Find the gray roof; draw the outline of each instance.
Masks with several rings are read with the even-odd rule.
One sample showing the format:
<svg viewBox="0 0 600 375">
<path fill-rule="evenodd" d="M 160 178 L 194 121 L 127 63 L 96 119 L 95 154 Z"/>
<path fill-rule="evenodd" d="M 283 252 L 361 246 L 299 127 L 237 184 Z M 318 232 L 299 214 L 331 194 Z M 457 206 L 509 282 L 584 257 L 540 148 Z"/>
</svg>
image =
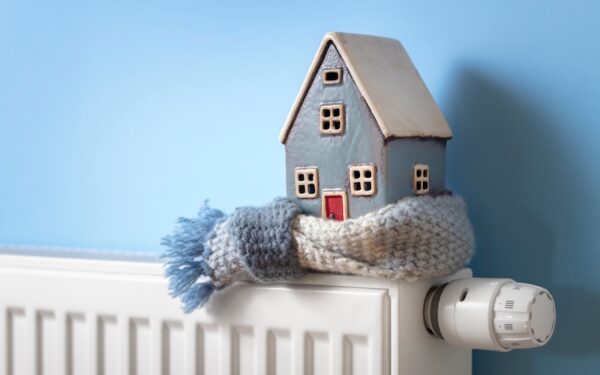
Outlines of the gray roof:
<svg viewBox="0 0 600 375">
<path fill-rule="evenodd" d="M 444 117 L 400 42 L 394 39 L 364 35 L 333 32 L 325 35 L 308 73 L 280 134 L 280 142 L 285 143 L 290 130 L 313 79 L 318 70 L 329 43 L 333 43 L 344 61 L 353 79 L 373 114 L 385 138 L 423 137 L 452 138 L 452 133 Z"/>
</svg>

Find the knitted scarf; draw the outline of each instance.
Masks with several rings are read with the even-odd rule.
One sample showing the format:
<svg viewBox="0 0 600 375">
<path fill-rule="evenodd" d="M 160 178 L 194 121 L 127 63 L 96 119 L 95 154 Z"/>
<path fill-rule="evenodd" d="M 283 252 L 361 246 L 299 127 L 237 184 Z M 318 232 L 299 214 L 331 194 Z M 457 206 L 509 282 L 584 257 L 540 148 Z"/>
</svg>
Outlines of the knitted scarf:
<svg viewBox="0 0 600 375">
<path fill-rule="evenodd" d="M 295 278 L 310 270 L 315 271 L 414 281 L 424 278 L 449 275 L 467 265 L 474 252 L 474 237 L 464 201 L 459 196 L 449 193 L 442 195 L 409 197 L 357 218 L 340 221 L 330 220 L 302 214 L 299 207 L 284 198 L 275 199 L 271 204 L 260 208 L 238 208 L 229 216 L 204 204 L 195 219 L 180 218 L 174 233 L 164 238 L 162 244 L 168 247 L 162 258 L 165 262 L 165 273 L 169 280 L 169 289 L 172 296 L 182 298 L 184 312 L 189 312 L 206 303 L 213 292 L 239 280 L 250 280 L 262 282 Z"/>
</svg>

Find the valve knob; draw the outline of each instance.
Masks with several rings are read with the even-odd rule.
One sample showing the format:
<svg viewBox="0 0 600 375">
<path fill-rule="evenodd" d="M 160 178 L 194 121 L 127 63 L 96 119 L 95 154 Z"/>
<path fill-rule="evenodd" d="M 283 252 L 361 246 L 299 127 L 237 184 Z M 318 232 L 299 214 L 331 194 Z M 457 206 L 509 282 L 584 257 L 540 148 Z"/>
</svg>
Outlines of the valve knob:
<svg viewBox="0 0 600 375">
<path fill-rule="evenodd" d="M 553 333 L 555 321 L 555 308 L 553 299 L 547 290 L 533 285 L 512 282 L 506 284 L 501 287 L 494 303 L 494 330 L 500 345 L 506 348 L 527 348 L 540 346 L 545 344 Z"/>
<path fill-rule="evenodd" d="M 431 334 L 453 345 L 465 348 L 504 351 L 542 346 L 551 338 L 554 329 L 556 312 L 553 298 L 547 290 L 530 284 L 518 283 L 509 279 L 472 278 L 455 280 L 443 285 L 433 286 L 426 297 L 424 307 L 424 324 Z"/>
</svg>

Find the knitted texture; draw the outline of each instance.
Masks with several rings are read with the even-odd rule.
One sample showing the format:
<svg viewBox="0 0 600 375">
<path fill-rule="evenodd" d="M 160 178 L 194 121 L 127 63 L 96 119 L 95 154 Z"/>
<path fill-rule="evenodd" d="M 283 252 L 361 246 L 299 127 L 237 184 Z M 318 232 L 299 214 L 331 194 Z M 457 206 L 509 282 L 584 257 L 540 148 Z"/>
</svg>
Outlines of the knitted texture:
<svg viewBox="0 0 600 375">
<path fill-rule="evenodd" d="M 295 246 L 292 246 L 292 226 L 294 218 L 301 212 L 300 208 L 284 198 L 277 198 L 270 205 L 260 209 L 246 207 L 236 209 L 228 220 L 227 228 L 228 234 L 233 240 L 233 245 L 239 252 L 242 263 L 250 274 L 260 281 L 264 281 L 291 278 L 299 276 L 304 273 L 299 264 Z"/>
<path fill-rule="evenodd" d="M 470 260 L 474 252 L 474 236 L 463 199 L 455 195 L 427 196 L 406 198 L 394 204 L 389 205 L 361 217 L 340 222 L 302 215 L 294 221 L 294 237 L 297 241 L 300 264 L 304 267 L 320 271 L 415 281 L 422 278 L 449 275 L 464 267 Z"/>
<path fill-rule="evenodd" d="M 162 243 L 170 247 L 165 255 L 167 275 L 170 279 L 172 295 L 181 297 L 184 303 L 184 310 L 189 311 L 205 303 L 212 292 L 239 280 L 271 281 L 296 277 L 309 270 L 414 281 L 425 278 L 452 274 L 468 264 L 474 252 L 474 236 L 463 199 L 455 195 L 409 197 L 357 218 L 337 221 L 299 214 L 300 208 L 281 197 L 266 207 L 237 209 L 231 216 L 225 218 L 205 205 L 195 220 L 181 221 L 176 233 L 166 238 Z M 190 231 L 194 226 L 181 227 L 181 223 L 197 222 L 201 222 L 196 237 Z M 198 267 L 196 273 L 191 273 L 189 267 Z M 190 282 L 190 278 L 197 275 L 197 280 Z M 187 253 L 191 248 L 193 257 Z M 198 243 L 202 243 L 200 252 Z"/>
</svg>

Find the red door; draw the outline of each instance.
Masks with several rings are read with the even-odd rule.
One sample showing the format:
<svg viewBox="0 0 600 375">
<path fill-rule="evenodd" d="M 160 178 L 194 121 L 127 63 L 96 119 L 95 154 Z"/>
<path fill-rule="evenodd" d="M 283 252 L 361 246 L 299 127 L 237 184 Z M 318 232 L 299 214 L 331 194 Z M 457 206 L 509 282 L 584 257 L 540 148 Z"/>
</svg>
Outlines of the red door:
<svg viewBox="0 0 600 375">
<path fill-rule="evenodd" d="M 328 194 L 324 196 L 324 209 L 325 217 L 331 219 L 342 221 L 345 219 L 345 200 L 343 194 L 328 193 Z"/>
</svg>

